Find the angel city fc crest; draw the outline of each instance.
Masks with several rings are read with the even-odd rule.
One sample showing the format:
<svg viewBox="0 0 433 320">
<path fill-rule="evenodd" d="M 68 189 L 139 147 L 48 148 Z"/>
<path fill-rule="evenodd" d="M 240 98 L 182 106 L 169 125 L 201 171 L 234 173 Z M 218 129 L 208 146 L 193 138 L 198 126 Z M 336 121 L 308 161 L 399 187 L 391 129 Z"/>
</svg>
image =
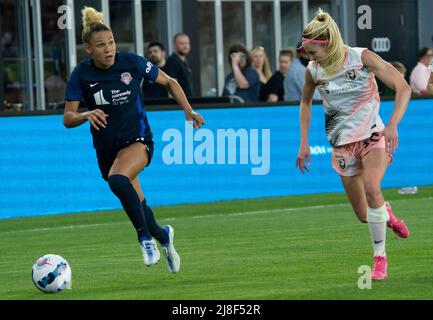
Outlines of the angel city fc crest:
<svg viewBox="0 0 433 320">
<path fill-rule="evenodd" d="M 127 85 L 131 84 L 130 83 L 133 79 L 130 73 L 129 72 L 125 72 L 121 74 L 121 79 L 119 80 Z"/>
<path fill-rule="evenodd" d="M 348 70 L 346 73 L 346 78 L 350 80 L 355 80 L 356 78 L 356 74 L 355 69 L 350 69 L 352 70 Z"/>
<path fill-rule="evenodd" d="M 346 166 L 345 161 L 344 159 L 340 159 L 338 160 L 340 168 L 343 170 L 344 170 Z"/>
</svg>

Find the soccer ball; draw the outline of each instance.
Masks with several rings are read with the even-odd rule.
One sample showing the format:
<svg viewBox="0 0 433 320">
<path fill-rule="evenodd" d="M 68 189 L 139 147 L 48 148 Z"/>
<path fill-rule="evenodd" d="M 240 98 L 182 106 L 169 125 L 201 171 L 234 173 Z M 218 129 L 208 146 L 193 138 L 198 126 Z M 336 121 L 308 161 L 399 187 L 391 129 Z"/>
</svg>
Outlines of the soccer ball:
<svg viewBox="0 0 433 320">
<path fill-rule="evenodd" d="M 72 274 L 71 268 L 68 262 L 62 257 L 58 255 L 52 254 L 47 254 L 37 259 L 35 263 L 32 268 L 32 280 L 36 287 L 40 290 L 45 293 L 56 293 L 62 291 L 67 288 L 69 289 L 71 288 L 72 280 L 71 278 Z"/>
</svg>

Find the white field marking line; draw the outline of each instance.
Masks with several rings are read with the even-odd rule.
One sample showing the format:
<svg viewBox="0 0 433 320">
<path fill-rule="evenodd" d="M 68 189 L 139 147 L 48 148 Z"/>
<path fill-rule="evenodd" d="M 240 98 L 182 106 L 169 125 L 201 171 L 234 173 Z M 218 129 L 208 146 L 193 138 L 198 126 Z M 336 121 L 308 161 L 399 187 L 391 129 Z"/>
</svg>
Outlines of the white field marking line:
<svg viewBox="0 0 433 320">
<path fill-rule="evenodd" d="M 345 207 L 351 205 L 348 203 L 339 203 L 341 204 L 323 205 L 291 208 L 275 209 L 271 210 L 249 211 L 229 213 L 202 215 L 181 218 L 182 220 L 187 219 L 198 219 L 219 217 L 236 216 L 256 215 L 261 214 L 271 214 L 276 213 L 291 212 L 299 210 L 308 210 L 323 209 L 337 207 Z M 17 233 L 34 232 L 38 232 L 56 230 L 63 230 L 81 228 L 87 228 L 103 226 L 122 224 L 130 224 L 129 220 L 122 222 L 112 222 L 108 223 L 88 224 L 82 224 L 65 226 L 48 228 L 39 228 L 19 230 L 8 231 L 4 231 L 0 232 L 0 234 Z M 405 202 L 415 200 L 433 200 L 433 197 L 422 197 L 424 198 L 408 199 L 402 199 L 394 200 L 391 202 Z M 168 218 L 160 219 L 160 221 L 174 221 L 180 218 L 173 217 Z"/>
<path fill-rule="evenodd" d="M 340 207 L 349 206 L 349 204 L 335 204 L 331 205 L 323 205 L 304 207 L 290 208 L 286 208 L 269 210 L 251 211 L 239 212 L 224 214 L 199 215 L 190 217 L 190 218 L 195 219 L 199 219 L 211 217 L 230 216 L 243 216 L 247 215 L 268 214 L 277 213 L 290 212 L 300 210 L 308 210 L 321 209 L 333 207 Z"/>
<path fill-rule="evenodd" d="M 0 234 L 14 233 L 18 232 L 22 233 L 29 232 L 40 232 L 44 231 L 61 230 L 73 229 L 82 228 L 96 227 L 103 226 L 121 224 L 126 224 L 131 222 L 124 221 L 121 222 L 100 223 L 96 224 L 81 224 L 65 226 L 57 227 L 38 228 L 30 229 L 25 229 L 10 231 L 6 231 L 0 232 Z"/>
<path fill-rule="evenodd" d="M 346 204 L 335 204 L 333 205 L 325 205 L 305 207 L 293 208 L 286 208 L 269 210 L 253 211 L 238 212 L 230 213 L 221 213 L 217 214 L 201 215 L 186 217 L 181 219 L 198 219 L 218 217 L 237 216 L 278 213 L 283 212 L 289 212 L 299 210 L 317 209 L 321 209 L 331 207 L 349 206 Z M 87 228 L 103 226 L 122 224 L 130 224 L 129 220 L 124 222 L 112 222 L 108 223 L 88 224 L 83 224 L 55 227 L 39 228 L 19 230 L 9 231 L 0 232 L 3 234 L 19 232 L 38 232 L 56 230 L 64 230 L 80 228 Z M 162 221 L 173 221 L 180 218 L 169 217 L 159 220 Z"/>
<path fill-rule="evenodd" d="M 246 215 L 267 214 L 289 212 L 300 210 L 307 210 L 322 209 L 336 207 L 343 207 L 350 206 L 349 202 L 329 205 L 322 205 L 302 207 L 289 208 L 275 209 L 271 210 L 251 211 L 223 214 L 218 214 L 200 215 L 188 217 L 187 218 L 196 219 L 225 216 L 242 216 Z M 424 198 L 410 199 L 402 199 L 394 200 L 391 202 L 405 202 L 415 200 L 433 200 L 433 197 L 422 197 Z M 177 218 L 168 218 L 174 220 Z"/>
</svg>

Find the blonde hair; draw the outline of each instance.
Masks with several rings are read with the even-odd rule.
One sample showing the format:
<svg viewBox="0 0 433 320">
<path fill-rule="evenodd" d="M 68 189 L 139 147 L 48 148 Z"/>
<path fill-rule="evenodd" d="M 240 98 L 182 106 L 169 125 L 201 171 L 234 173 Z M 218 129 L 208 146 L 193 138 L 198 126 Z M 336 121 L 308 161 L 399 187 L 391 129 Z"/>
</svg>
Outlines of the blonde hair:
<svg viewBox="0 0 433 320">
<path fill-rule="evenodd" d="M 344 43 L 338 26 L 332 17 L 321 9 L 319 9 L 316 13 L 312 21 L 310 21 L 303 31 L 302 36 L 304 38 L 314 40 L 324 40 L 328 42 L 325 45 L 327 54 L 325 58 L 320 61 L 320 64 L 327 74 L 332 75 L 338 72 L 343 66 L 345 59 L 345 55 L 347 47 Z"/>
<path fill-rule="evenodd" d="M 262 51 L 263 53 L 264 59 L 264 63 L 262 67 L 262 71 L 267 81 L 271 78 L 272 74 L 270 66 L 269 60 L 265 51 L 264 47 L 260 46 L 255 48 L 251 51 L 252 58 L 253 57 L 254 59 L 254 56 L 257 52 Z"/>
<path fill-rule="evenodd" d="M 102 31 L 111 31 L 111 29 L 103 23 L 103 14 L 92 7 L 85 6 L 81 11 L 82 15 L 82 23 L 83 27 L 82 34 L 82 39 L 84 43 L 90 43 L 92 33 Z"/>
</svg>

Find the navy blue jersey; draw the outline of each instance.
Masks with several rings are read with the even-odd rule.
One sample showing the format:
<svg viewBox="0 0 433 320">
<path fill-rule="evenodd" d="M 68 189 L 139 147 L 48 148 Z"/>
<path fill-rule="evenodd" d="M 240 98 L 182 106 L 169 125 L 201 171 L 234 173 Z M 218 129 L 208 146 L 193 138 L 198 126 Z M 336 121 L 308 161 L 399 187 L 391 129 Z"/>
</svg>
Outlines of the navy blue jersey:
<svg viewBox="0 0 433 320">
<path fill-rule="evenodd" d="M 169 97 L 168 92 L 166 88 L 158 84 L 153 81 L 148 80 L 144 80 L 141 87 L 144 100 L 145 99 L 163 98 L 167 98 Z M 166 66 L 159 67 L 160 71 L 166 72 Z"/>
<path fill-rule="evenodd" d="M 105 70 L 97 68 L 91 58 L 85 60 L 75 67 L 68 82 L 65 99 L 71 101 L 84 101 L 89 110 L 101 109 L 108 115 L 106 128 L 102 128 L 98 131 L 91 126 L 91 131 L 93 138 L 93 145 L 96 150 L 108 150 L 119 149 L 130 143 L 131 139 L 137 139 L 151 141 L 153 137 L 142 102 L 141 96 L 140 85 L 143 78 L 154 81 L 158 78 L 159 69 L 144 58 L 133 53 L 116 52 L 114 65 Z"/>
</svg>

